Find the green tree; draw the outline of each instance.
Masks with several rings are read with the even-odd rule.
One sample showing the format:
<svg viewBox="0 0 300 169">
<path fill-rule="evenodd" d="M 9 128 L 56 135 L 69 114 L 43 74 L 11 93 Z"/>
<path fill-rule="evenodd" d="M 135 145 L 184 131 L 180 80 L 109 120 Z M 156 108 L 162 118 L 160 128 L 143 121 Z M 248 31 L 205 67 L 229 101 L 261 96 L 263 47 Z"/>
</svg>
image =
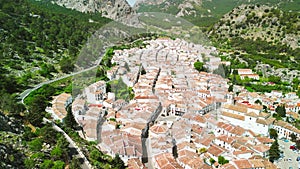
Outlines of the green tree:
<svg viewBox="0 0 300 169">
<path fill-rule="evenodd" d="M 278 105 L 275 110 L 277 114 L 281 117 L 286 117 L 286 112 L 285 105 Z"/>
<path fill-rule="evenodd" d="M 78 125 L 76 121 L 72 112 L 71 106 L 70 105 L 67 109 L 67 114 L 65 118 L 64 117 L 64 122 L 67 127 L 74 129 L 76 129 Z"/>
<path fill-rule="evenodd" d="M 30 150 L 35 151 L 40 151 L 42 148 L 42 140 L 39 138 L 35 138 L 35 139 L 29 142 L 28 145 Z"/>
<path fill-rule="evenodd" d="M 218 159 L 218 163 L 222 165 L 230 162 L 228 161 L 230 160 L 226 160 L 223 156 L 219 156 Z"/>
<path fill-rule="evenodd" d="M 40 129 L 39 134 L 43 140 L 43 142 L 45 142 L 52 145 L 55 145 L 57 141 L 57 131 L 56 131 L 53 129 L 51 124 L 49 123 L 48 122 L 45 126 Z"/>
<path fill-rule="evenodd" d="M 233 85 L 230 85 L 228 89 L 228 92 L 233 92 Z"/>
<path fill-rule="evenodd" d="M 35 163 L 33 159 L 29 158 L 26 158 L 24 162 L 25 166 L 25 168 L 30 169 L 34 168 L 35 167 Z"/>
<path fill-rule="evenodd" d="M 65 165 L 65 163 L 63 161 L 59 160 L 57 161 L 55 161 L 53 166 L 52 169 L 64 169 Z"/>
<path fill-rule="evenodd" d="M 115 158 L 113 160 L 112 164 L 113 168 L 120 169 L 125 169 L 126 168 L 124 163 L 121 158 L 120 158 L 118 154 L 116 154 Z"/>
<path fill-rule="evenodd" d="M 90 156 L 89 156 L 92 162 L 93 161 L 102 161 L 102 155 L 103 155 L 98 149 L 94 148 L 93 149 L 90 153 Z"/>
<path fill-rule="evenodd" d="M 39 96 L 36 96 L 32 99 L 30 104 L 29 107 L 29 111 L 30 112 L 26 113 L 26 118 L 31 124 L 35 126 L 40 127 L 42 126 L 43 118 L 45 114 L 45 109 L 47 105 L 46 101 L 46 97 L 42 95 L 37 95 Z"/>
<path fill-rule="evenodd" d="M 272 163 L 273 162 L 278 159 L 280 158 L 280 154 L 279 145 L 277 140 L 275 140 L 272 144 L 269 151 L 269 159 Z"/>
<path fill-rule="evenodd" d="M 296 148 L 299 149 L 300 149 L 300 140 L 296 140 L 295 142 L 296 144 Z"/>
<path fill-rule="evenodd" d="M 209 161 L 212 166 L 216 161 L 212 158 L 210 158 Z"/>
<path fill-rule="evenodd" d="M 200 154 L 207 152 L 207 149 L 203 147 L 202 149 L 201 147 L 198 151 L 198 153 L 202 153 Z"/>
<path fill-rule="evenodd" d="M 281 78 L 276 76 L 271 75 L 271 76 L 268 77 L 268 80 L 271 82 L 279 84 L 281 83 Z"/>
<path fill-rule="evenodd" d="M 273 139 L 277 139 L 278 138 L 278 134 L 276 130 L 271 128 L 269 131 L 270 138 Z"/>
<path fill-rule="evenodd" d="M 15 117 L 20 118 L 20 112 L 22 112 L 26 109 L 25 108 L 23 104 L 19 104 L 17 99 L 14 95 L 7 93 L 4 91 L 0 91 L 0 108 L 2 111 L 6 111 L 9 112 L 9 115 Z M 1 79 L 0 82 L 1 84 Z"/>
<path fill-rule="evenodd" d="M 144 67 L 141 65 L 141 75 L 143 75 L 147 73 Z"/>
<path fill-rule="evenodd" d="M 238 70 L 236 69 L 233 70 L 233 75 L 238 75 Z"/>
<path fill-rule="evenodd" d="M 81 168 L 81 164 L 78 158 L 73 158 L 71 161 L 70 165 L 69 166 L 70 169 L 77 169 Z"/>
<path fill-rule="evenodd" d="M 52 160 L 47 159 L 45 160 L 44 161 L 41 165 L 40 168 L 43 169 L 48 169 L 52 167 L 54 163 L 53 162 Z"/>
<path fill-rule="evenodd" d="M 258 99 L 253 103 L 262 105 L 262 102 Z"/>
<path fill-rule="evenodd" d="M 204 64 L 201 62 L 197 61 L 194 63 L 194 67 L 197 71 L 201 72 L 199 71 L 204 71 L 204 66 L 203 68 Z"/>
<path fill-rule="evenodd" d="M 297 136 L 293 133 L 289 136 L 291 137 L 291 141 L 296 142 L 297 138 Z"/>
<path fill-rule="evenodd" d="M 62 134 L 60 134 L 59 139 L 58 137 L 56 145 L 63 150 L 63 152 L 67 153 L 69 145 L 70 144 Z"/>
<path fill-rule="evenodd" d="M 57 160 L 61 158 L 63 154 L 63 150 L 59 147 L 58 148 L 57 146 L 53 148 L 53 151 L 52 149 L 50 153 L 52 158 L 53 159 Z"/>
</svg>

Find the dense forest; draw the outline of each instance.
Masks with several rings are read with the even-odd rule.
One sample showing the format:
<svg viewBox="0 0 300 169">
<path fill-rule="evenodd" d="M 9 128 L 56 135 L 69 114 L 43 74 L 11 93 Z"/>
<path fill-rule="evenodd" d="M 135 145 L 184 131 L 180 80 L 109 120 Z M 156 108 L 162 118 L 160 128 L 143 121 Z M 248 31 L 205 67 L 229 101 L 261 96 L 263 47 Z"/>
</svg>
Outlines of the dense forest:
<svg viewBox="0 0 300 169">
<path fill-rule="evenodd" d="M 2 54 L 1 58 L 1 67 L 9 72 L 13 72 L 17 82 L 16 84 L 20 84 L 23 88 L 32 84 L 30 80 L 36 75 L 40 75 L 46 78 L 51 78 L 52 73 L 72 71 L 72 67 L 81 47 L 91 33 L 99 28 L 111 20 L 101 17 L 101 14 L 84 14 L 58 6 L 46 1 L 45 2 L 41 2 L 30 0 L 17 0 L 13 1 L 5 0 L 1 0 L 0 5 L 0 35 L 1 39 L 0 52 Z"/>
<path fill-rule="evenodd" d="M 3 98 L 0 102 L 0 109 L 10 111 L 15 108 L 6 103 L 14 103 L 14 101 L 9 101 L 16 97 L 11 94 L 20 92 L 39 82 L 52 78 L 58 74 L 67 73 L 73 70 L 76 59 L 81 48 L 89 36 L 103 25 L 111 21 L 109 19 L 101 17 L 101 14 L 85 14 L 58 6 L 53 4 L 48 1 L 20 0 L 0 0 L 0 73 L 0 93 Z"/>
</svg>

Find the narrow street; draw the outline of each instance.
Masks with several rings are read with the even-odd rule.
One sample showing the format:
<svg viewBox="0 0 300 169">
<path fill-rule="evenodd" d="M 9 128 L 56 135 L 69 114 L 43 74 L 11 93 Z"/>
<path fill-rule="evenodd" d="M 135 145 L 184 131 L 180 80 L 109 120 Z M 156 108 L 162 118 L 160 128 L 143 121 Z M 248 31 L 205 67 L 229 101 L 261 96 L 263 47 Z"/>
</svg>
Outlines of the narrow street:
<svg viewBox="0 0 300 169">
<path fill-rule="evenodd" d="M 280 169 L 291 169 L 292 166 L 292 169 L 296 169 L 300 168 L 300 162 L 296 161 L 296 159 L 299 155 L 300 156 L 297 151 L 293 152 L 290 148 L 291 145 L 294 145 L 294 143 L 290 141 L 289 142 L 285 142 L 281 140 L 278 140 L 279 145 L 281 148 L 279 149 L 285 153 L 283 153 L 284 157 L 282 159 L 275 163 Z M 292 160 L 289 160 L 290 159 Z"/>
</svg>

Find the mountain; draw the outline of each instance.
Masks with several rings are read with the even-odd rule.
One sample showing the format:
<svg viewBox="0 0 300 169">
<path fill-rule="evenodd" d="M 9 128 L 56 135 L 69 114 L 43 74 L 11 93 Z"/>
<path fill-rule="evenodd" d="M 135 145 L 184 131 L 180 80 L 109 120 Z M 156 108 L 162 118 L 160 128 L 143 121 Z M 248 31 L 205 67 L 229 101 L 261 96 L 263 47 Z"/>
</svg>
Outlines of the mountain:
<svg viewBox="0 0 300 169">
<path fill-rule="evenodd" d="M 276 7 L 284 11 L 288 11 L 299 12 L 300 10 L 299 6 L 300 2 L 299 0 L 246 0 L 248 1 L 242 0 L 141 0 L 136 3 L 135 8 L 140 12 L 160 12 L 169 13 L 174 15 L 181 16 L 188 20 L 194 24 L 201 27 L 208 27 L 212 25 L 218 21 L 225 14 L 229 12 L 233 9 L 243 4 L 255 4 L 266 5 Z"/>
<path fill-rule="evenodd" d="M 88 13 L 95 13 L 99 12 L 100 13 L 104 16 L 113 19 L 117 19 L 121 17 L 123 17 L 131 13 L 132 9 L 126 0 L 54 0 L 52 2 L 64 7 L 77 10 L 78 11 Z"/>
<path fill-rule="evenodd" d="M 264 5 L 242 5 L 235 8 L 230 12 L 225 15 L 215 24 L 210 32 L 210 35 L 214 35 L 217 38 L 228 39 L 236 37 L 240 37 L 244 39 L 260 40 L 268 42 L 274 44 L 285 44 L 290 47 L 294 49 L 299 48 L 300 36 L 299 32 L 300 28 L 300 17 L 299 13 L 291 12 L 286 12 L 279 9 L 275 7 L 271 7 Z"/>
<path fill-rule="evenodd" d="M 210 27 L 207 32 L 211 40 L 217 45 L 219 49 L 231 54 L 226 58 L 236 65 L 240 68 L 248 68 L 255 69 L 259 72 L 263 72 L 262 74 L 267 77 L 271 75 L 280 77 L 282 80 L 291 82 L 295 77 L 299 76 L 300 50 L 300 36 L 299 32 L 300 28 L 300 13 L 298 12 L 288 11 L 275 6 L 259 5 L 260 4 L 252 5 L 241 5 L 235 8 L 223 16 L 217 23 Z M 239 64 L 236 60 L 241 61 L 247 65 Z"/>
</svg>

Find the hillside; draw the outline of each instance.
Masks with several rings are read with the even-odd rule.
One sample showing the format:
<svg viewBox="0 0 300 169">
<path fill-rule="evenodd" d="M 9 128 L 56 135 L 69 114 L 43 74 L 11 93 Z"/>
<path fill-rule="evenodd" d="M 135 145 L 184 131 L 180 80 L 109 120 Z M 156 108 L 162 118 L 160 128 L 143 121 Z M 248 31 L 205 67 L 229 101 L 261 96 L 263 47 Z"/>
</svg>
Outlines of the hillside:
<svg viewBox="0 0 300 169">
<path fill-rule="evenodd" d="M 55 1 L 50 1 L 67 8 L 74 9 L 81 12 L 88 13 L 100 13 L 104 16 L 112 19 L 116 19 L 122 17 L 123 17 L 131 13 L 132 11 L 131 7 L 129 5 L 126 0 L 101 0 L 103 1 L 97 0 L 70 0 L 53 0 Z"/>
<path fill-rule="evenodd" d="M 183 0 L 185 1 L 175 0 L 170 1 L 168 0 L 140 0 L 136 5 L 137 10 L 140 12 L 161 12 L 170 13 L 178 16 L 182 16 L 194 24 L 203 27 L 208 27 L 212 25 L 216 22 L 225 14 L 229 12 L 236 7 L 243 4 L 265 4 L 271 6 L 277 7 L 285 11 L 290 11 L 299 12 L 300 10 L 298 6 L 300 5 L 300 1 L 298 0 L 251 0 L 247 1 L 239 0 Z"/>
<path fill-rule="evenodd" d="M 300 36 L 299 32 L 300 28 L 300 17 L 299 13 L 285 12 L 281 10 L 276 8 L 263 5 L 241 5 L 225 15 L 220 20 L 217 24 L 216 23 L 209 33 L 217 38 L 228 39 L 236 37 L 240 37 L 244 39 L 261 40 L 269 42 L 273 44 L 285 44 L 290 47 L 294 49 L 299 47 L 300 40 Z"/>
<path fill-rule="evenodd" d="M 294 78 L 299 76 L 300 72 L 299 73 L 300 68 L 299 64 L 300 60 L 300 50 L 299 46 L 300 38 L 299 32 L 300 26 L 300 14 L 295 12 L 289 12 L 281 10 L 277 8 L 264 5 L 241 5 L 223 16 L 208 32 L 211 40 L 215 42 L 219 49 L 224 52 L 231 54 L 223 58 L 224 59 L 230 61 L 237 68 L 249 68 L 254 69 L 262 75 L 267 77 L 272 75 L 280 77 L 283 81 L 287 81 L 291 82 Z"/>
<path fill-rule="evenodd" d="M 21 91 L 34 84 L 54 77 L 55 76 L 72 71 L 74 62 L 81 48 L 91 33 L 110 21 L 109 19 L 101 17 L 99 14 L 85 14 L 71 10 L 46 2 L 41 2 L 30 0 L 22 0 L 16 1 L 2 0 L 0 3 L 0 35 L 1 39 L 0 52 L 2 55 L 0 59 L 1 69 L 2 75 L 0 88 L 10 93 Z"/>
</svg>

